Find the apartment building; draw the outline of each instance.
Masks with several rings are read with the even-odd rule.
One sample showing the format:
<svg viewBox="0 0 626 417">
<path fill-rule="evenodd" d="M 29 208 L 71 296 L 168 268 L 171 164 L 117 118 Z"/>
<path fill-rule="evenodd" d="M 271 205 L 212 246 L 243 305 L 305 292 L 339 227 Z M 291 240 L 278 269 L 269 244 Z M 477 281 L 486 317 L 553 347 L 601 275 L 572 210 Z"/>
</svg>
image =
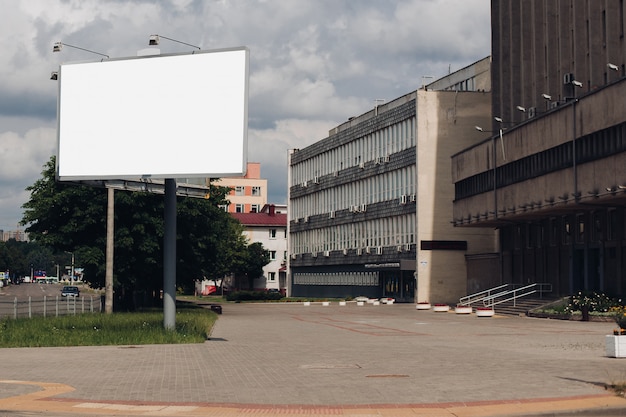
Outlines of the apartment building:
<svg viewBox="0 0 626 417">
<path fill-rule="evenodd" d="M 287 214 L 283 212 L 274 205 L 270 204 L 263 207 L 259 212 L 253 213 L 232 213 L 231 215 L 238 220 L 244 227 L 244 233 L 250 243 L 260 242 L 269 253 L 270 257 L 270 263 L 263 268 L 263 276 L 254 280 L 254 289 L 259 290 L 276 290 L 286 293 L 286 273 L 287 243 Z"/>
<path fill-rule="evenodd" d="M 228 197 L 230 204 L 223 208 L 230 213 L 258 213 L 267 203 L 268 188 L 267 179 L 261 178 L 261 168 L 260 163 L 254 162 L 248 162 L 245 176 L 241 177 L 237 177 L 221 178 L 213 183 L 216 185 L 233 188 Z"/>
</svg>

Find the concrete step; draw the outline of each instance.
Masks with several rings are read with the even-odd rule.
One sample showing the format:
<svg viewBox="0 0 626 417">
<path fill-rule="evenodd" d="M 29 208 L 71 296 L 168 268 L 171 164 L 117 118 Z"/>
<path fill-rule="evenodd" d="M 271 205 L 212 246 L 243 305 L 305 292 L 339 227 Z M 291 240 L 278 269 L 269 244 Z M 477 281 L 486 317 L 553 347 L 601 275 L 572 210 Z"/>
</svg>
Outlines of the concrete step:
<svg viewBox="0 0 626 417">
<path fill-rule="evenodd" d="M 524 297 L 518 299 L 514 301 L 513 300 L 502 303 L 495 306 L 495 310 L 497 314 L 514 315 L 527 315 L 528 311 L 532 310 L 555 301 L 555 299 L 549 298 L 538 298 Z"/>
</svg>

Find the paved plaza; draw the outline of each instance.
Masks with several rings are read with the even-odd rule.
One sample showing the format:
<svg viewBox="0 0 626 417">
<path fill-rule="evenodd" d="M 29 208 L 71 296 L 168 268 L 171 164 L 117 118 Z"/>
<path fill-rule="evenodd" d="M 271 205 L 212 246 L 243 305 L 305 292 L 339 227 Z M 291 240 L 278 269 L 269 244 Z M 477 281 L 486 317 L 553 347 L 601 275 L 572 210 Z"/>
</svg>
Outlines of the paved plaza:
<svg viewBox="0 0 626 417">
<path fill-rule="evenodd" d="M 16 415 L 197 416 L 252 416 L 256 415 L 437 416 L 591 415 L 626 416 L 626 400 L 605 389 L 605 385 L 626 380 L 626 361 L 605 356 L 605 337 L 616 326 L 610 322 L 580 322 L 505 316 L 486 317 L 417 310 L 413 304 L 324 306 L 320 304 L 278 304 L 226 304 L 209 339 L 204 344 L 0 349 L 0 416 Z"/>
</svg>

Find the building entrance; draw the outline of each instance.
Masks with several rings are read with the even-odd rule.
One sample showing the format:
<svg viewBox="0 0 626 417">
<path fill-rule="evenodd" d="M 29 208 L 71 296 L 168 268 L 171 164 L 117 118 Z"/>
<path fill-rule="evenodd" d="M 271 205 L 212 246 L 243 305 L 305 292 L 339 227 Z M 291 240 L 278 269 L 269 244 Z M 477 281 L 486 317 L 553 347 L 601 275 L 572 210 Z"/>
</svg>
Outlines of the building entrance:
<svg viewBox="0 0 626 417">
<path fill-rule="evenodd" d="M 382 289 L 383 297 L 387 297 L 394 298 L 398 302 L 414 302 L 415 292 L 415 280 L 412 271 L 385 271 L 381 273 L 381 282 L 383 287 Z"/>
</svg>

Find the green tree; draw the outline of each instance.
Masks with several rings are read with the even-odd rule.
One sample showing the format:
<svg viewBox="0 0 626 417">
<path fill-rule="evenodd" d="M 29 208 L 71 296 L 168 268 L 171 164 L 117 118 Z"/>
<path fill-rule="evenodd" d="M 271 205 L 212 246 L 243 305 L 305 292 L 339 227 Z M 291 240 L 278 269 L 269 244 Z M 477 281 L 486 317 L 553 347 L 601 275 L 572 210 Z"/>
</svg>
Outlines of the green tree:
<svg viewBox="0 0 626 417">
<path fill-rule="evenodd" d="M 263 267 L 267 265 L 270 261 L 269 253 L 260 242 L 255 242 L 248 245 L 236 264 L 236 272 L 247 279 L 247 283 L 249 290 L 254 288 L 253 280 L 263 276 Z"/>
<path fill-rule="evenodd" d="M 33 241 L 56 252 L 72 251 L 75 255 L 76 263 L 85 269 L 85 277 L 95 287 L 104 287 L 105 265 L 106 214 L 107 197 L 105 189 L 55 182 L 55 157 L 44 166 L 42 178 L 26 189 L 31 192 L 31 199 L 23 205 L 25 211 L 21 223 L 27 226 L 26 230 Z M 208 198 L 202 199 L 178 197 L 177 202 L 177 284 L 184 289 L 192 288 L 194 280 L 204 277 L 221 277 L 231 272 L 247 248 L 240 224 L 218 206 L 225 203 L 229 188 L 210 186 Z M 131 297 L 134 292 L 140 291 L 157 296 L 162 287 L 163 255 L 162 243 L 164 233 L 163 196 L 139 192 L 115 191 L 114 284 L 117 295 Z"/>
</svg>

